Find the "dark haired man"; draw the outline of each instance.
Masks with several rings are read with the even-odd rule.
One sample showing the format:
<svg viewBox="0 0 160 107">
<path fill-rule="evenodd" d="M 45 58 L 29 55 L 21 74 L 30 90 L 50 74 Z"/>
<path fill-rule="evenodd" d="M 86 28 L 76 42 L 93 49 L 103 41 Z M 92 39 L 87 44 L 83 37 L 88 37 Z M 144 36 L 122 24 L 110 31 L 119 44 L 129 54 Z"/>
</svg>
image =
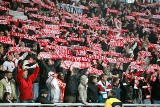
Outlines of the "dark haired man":
<svg viewBox="0 0 160 107">
<path fill-rule="evenodd" d="M 116 92 L 113 90 L 112 90 L 108 92 L 108 97 L 105 103 L 105 106 L 103 107 L 123 107 L 122 102 L 115 97 L 116 96 Z"/>
</svg>

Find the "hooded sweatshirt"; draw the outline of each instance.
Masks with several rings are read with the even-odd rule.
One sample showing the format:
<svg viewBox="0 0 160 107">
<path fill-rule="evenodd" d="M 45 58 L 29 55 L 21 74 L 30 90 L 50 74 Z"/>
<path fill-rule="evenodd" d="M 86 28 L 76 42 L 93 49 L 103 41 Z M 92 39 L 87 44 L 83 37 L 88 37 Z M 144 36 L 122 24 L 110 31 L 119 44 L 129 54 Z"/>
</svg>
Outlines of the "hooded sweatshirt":
<svg viewBox="0 0 160 107">
<path fill-rule="evenodd" d="M 78 99 L 79 101 L 85 104 L 86 102 L 87 104 L 87 82 L 86 82 L 88 78 L 86 77 L 88 76 L 82 75 L 80 81 L 80 85 L 79 83 L 78 90 L 79 94 Z"/>
</svg>

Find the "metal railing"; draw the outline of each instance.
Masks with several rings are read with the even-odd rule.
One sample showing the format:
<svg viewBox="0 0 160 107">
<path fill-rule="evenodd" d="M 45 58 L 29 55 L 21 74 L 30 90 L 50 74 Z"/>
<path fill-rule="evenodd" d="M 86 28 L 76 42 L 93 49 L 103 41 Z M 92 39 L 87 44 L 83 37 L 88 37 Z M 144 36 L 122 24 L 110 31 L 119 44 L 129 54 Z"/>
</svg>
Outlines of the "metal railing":
<svg viewBox="0 0 160 107">
<path fill-rule="evenodd" d="M 55 106 L 53 107 L 58 106 L 56 107 L 61 106 L 67 107 L 76 106 L 94 106 L 92 107 L 97 106 L 99 106 L 104 107 L 104 103 L 88 103 L 88 105 L 85 105 L 81 103 L 61 103 L 47 104 L 33 103 L 2 103 L 1 102 L 0 107 L 6 107 L 11 106 L 22 107 L 26 106 L 29 107 L 27 106 L 31 107 L 35 106 L 39 107 L 43 107 L 41 106 L 45 107 L 49 107 L 53 106 L 51 107 Z M 160 107 L 160 104 L 124 104 L 123 103 L 124 107 L 128 106 L 126 107 Z"/>
</svg>

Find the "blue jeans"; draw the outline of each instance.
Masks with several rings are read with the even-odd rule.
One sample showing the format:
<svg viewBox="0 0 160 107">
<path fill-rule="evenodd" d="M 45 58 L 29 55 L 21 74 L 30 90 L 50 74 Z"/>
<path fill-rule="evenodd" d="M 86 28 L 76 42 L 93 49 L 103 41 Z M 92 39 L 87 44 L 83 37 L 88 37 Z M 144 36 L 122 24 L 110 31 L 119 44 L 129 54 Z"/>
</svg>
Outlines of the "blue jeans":
<svg viewBox="0 0 160 107">
<path fill-rule="evenodd" d="M 37 97 L 38 99 L 39 91 L 39 83 L 33 83 L 33 91 L 34 97 L 33 95 L 33 100 L 36 101 Z"/>
<path fill-rule="evenodd" d="M 143 102 L 143 104 L 151 104 L 151 100 L 149 99 L 145 99 L 141 102 Z"/>
<path fill-rule="evenodd" d="M 153 100 L 153 104 L 160 104 L 160 100 Z"/>
<path fill-rule="evenodd" d="M 50 102 L 51 100 L 51 90 L 48 90 L 48 94 L 47 98 Z"/>
<path fill-rule="evenodd" d="M 20 87 L 16 86 L 16 90 L 17 98 L 17 103 L 20 103 L 20 100 L 18 99 L 20 96 L 19 88 Z"/>
</svg>

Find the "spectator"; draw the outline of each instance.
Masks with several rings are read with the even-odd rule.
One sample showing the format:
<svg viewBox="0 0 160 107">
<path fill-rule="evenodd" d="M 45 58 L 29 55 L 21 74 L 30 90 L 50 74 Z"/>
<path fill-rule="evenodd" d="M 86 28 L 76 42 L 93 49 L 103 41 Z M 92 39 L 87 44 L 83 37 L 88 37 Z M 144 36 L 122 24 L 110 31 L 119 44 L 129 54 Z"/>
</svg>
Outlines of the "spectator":
<svg viewBox="0 0 160 107">
<path fill-rule="evenodd" d="M 77 93 L 80 77 L 85 74 L 98 76 L 105 72 L 107 76 L 106 80 L 102 82 L 101 77 L 98 86 L 101 98 L 100 102 L 102 102 L 102 97 L 105 97 L 103 103 L 107 97 L 108 87 L 104 85 L 109 82 L 113 76 L 117 76 L 124 82 L 121 85 L 121 98 L 123 102 L 140 103 L 142 98 L 144 103 L 148 103 L 151 99 L 146 96 L 152 94 L 153 100 L 158 100 L 158 92 L 154 92 L 157 90 L 159 77 L 159 53 L 160 41 L 159 32 L 160 34 L 159 25 L 159 4 L 154 0 L 152 5 L 152 1 L 144 1 L 140 0 L 133 3 L 128 3 L 124 4 L 117 0 L 113 1 L 101 0 L 95 0 L 91 1 L 83 0 L 60 0 L 56 1 L 52 0 L 43 0 L 39 3 L 33 2 L 26 3 L 28 0 L 5 0 L 0 0 L 0 43 L 3 45 L 0 45 L 0 70 L 8 70 L 13 72 L 13 78 L 17 77 L 17 64 L 21 58 L 20 54 L 16 53 L 25 53 L 29 50 L 35 57 L 40 66 L 40 72 L 33 84 L 34 101 L 39 94 L 39 89 L 47 89 L 46 82 L 48 78 L 48 74 L 50 71 L 58 73 L 63 73 L 62 77 L 56 77 L 55 81 L 58 82 L 57 88 L 59 87 L 60 102 L 63 102 L 65 82 L 67 83 L 65 94 L 65 101 L 70 102 L 74 102 L 78 95 Z M 33 74 L 35 67 L 34 69 L 33 63 L 22 67 L 24 71 L 27 67 L 28 77 Z M 145 72 L 151 76 L 143 79 L 144 75 L 136 76 L 132 74 L 134 70 L 144 73 Z M 75 68 L 80 71 L 73 76 L 68 75 L 70 68 Z M 125 82 L 124 78 L 122 78 L 122 71 L 126 75 L 130 82 Z M 64 9 L 62 7 L 71 8 L 75 11 L 62 10 Z M 116 90 L 119 86 L 115 86 L 118 81 L 111 86 Z M 10 46 L 15 51 L 10 54 Z M 24 63 L 29 62 L 24 58 Z M 154 86 L 150 91 L 150 85 Z M 0 75 L 0 79 L 4 76 Z M 51 87 L 48 87 L 50 92 Z M 104 91 L 102 85 L 105 87 Z M 33 57 L 32 59 L 29 61 L 33 61 Z M 42 62 L 46 62 L 46 65 Z M 147 86 L 147 88 L 143 88 Z"/>
<path fill-rule="evenodd" d="M 65 84 L 60 80 L 57 78 L 57 74 L 54 72 L 49 72 L 48 76 L 49 74 L 49 77 L 46 82 L 48 88 L 51 94 L 51 101 L 55 103 L 62 102 L 63 102 L 64 98 L 64 88 L 65 87 L 61 86 Z"/>
<path fill-rule="evenodd" d="M 99 97 L 99 93 L 97 83 L 97 77 L 95 76 L 91 76 L 89 80 L 87 91 L 87 101 L 90 103 L 98 103 Z M 93 93 L 94 93 L 94 94 L 93 95 Z"/>
<path fill-rule="evenodd" d="M 133 104 L 133 82 L 131 78 L 127 77 L 125 77 L 125 82 L 124 82 L 122 87 L 121 88 L 121 97 L 122 95 L 121 100 L 124 104 L 125 103 Z"/>
<path fill-rule="evenodd" d="M 111 71 L 113 78 L 115 76 L 116 77 L 120 77 L 118 78 L 122 79 L 123 69 L 123 64 L 116 64 L 112 71 Z"/>
<path fill-rule="evenodd" d="M 78 84 L 79 86 L 78 78 L 77 74 L 75 70 L 70 70 L 67 74 L 66 78 L 66 82 L 65 95 L 65 102 L 68 103 L 76 103 L 78 92 Z"/>
<path fill-rule="evenodd" d="M 20 56 L 20 53 L 16 53 L 15 51 L 13 61 L 15 65 L 16 68 L 18 65 L 18 61 L 20 60 L 24 60 L 28 54 L 27 52 Z"/>
<path fill-rule="evenodd" d="M 13 57 L 12 53 L 11 53 L 7 55 L 7 59 L 6 60 L 3 64 L 3 71 L 7 70 L 11 72 L 13 72 L 14 68 L 15 68 L 15 64 L 12 62 L 13 58 Z"/>
<path fill-rule="evenodd" d="M 44 89 L 43 88 L 40 92 L 40 93 L 36 101 L 35 100 L 36 103 L 47 104 L 54 104 L 52 102 L 47 99 L 48 92 Z"/>
<path fill-rule="evenodd" d="M 149 77 L 150 75 L 146 73 L 143 74 L 145 79 L 144 81 L 141 81 L 142 87 L 142 100 L 143 104 L 151 104 L 151 91 L 150 86 L 148 82 L 151 80 L 149 80 L 150 78 Z"/>
<path fill-rule="evenodd" d="M 48 71 L 55 71 L 54 60 L 48 59 L 48 61 L 47 59 L 45 63 L 44 59 L 42 62 L 47 72 Z M 46 62 L 47 62 L 47 63 L 46 64 Z"/>
<path fill-rule="evenodd" d="M 28 72 L 28 76 L 32 75 L 34 72 L 36 67 L 35 63 L 37 62 L 34 60 L 34 57 L 29 55 L 28 57 L 27 55 L 27 59 L 29 60 L 24 60 L 24 61 L 23 65 L 25 70 L 26 68 Z M 34 94 L 33 99 L 35 101 L 39 94 L 39 80 L 40 82 L 39 78 L 40 80 L 39 76 L 39 72 L 38 75 L 33 83 L 33 96 Z"/>
<path fill-rule="evenodd" d="M 40 68 L 41 72 L 41 78 L 40 83 L 43 85 L 40 87 L 44 87 L 42 88 L 46 87 L 47 89 L 46 85 L 46 81 L 48 78 L 48 73 L 51 71 L 56 72 L 55 65 L 54 66 L 54 61 L 50 59 L 46 60 L 41 60 L 41 66 L 40 64 L 41 70 Z"/>
<path fill-rule="evenodd" d="M 65 82 L 63 73 L 61 72 L 59 72 L 57 78 L 61 80 L 63 82 Z"/>
<path fill-rule="evenodd" d="M 105 107 L 124 107 L 122 104 L 122 102 L 116 98 L 115 99 L 116 92 L 112 90 L 108 92 L 108 97 L 105 103 Z"/>
<path fill-rule="evenodd" d="M 120 92 L 121 94 L 120 83 L 119 84 L 120 80 L 118 77 L 113 77 L 112 82 L 112 91 L 113 89 L 116 93 L 115 92 L 115 97 L 120 100 Z"/>
<path fill-rule="evenodd" d="M 15 81 L 12 77 L 12 72 L 8 71 L 1 71 L 5 73 L 5 74 L 4 78 L 0 80 L 0 91 L 1 89 L 0 94 L 0 100 L 3 100 L 3 96 L 5 92 L 9 92 L 10 94 L 11 100 L 15 101 L 17 99 L 16 92 L 16 88 L 15 84 L 16 86 Z"/>
<path fill-rule="evenodd" d="M 33 83 L 38 75 L 39 71 L 39 67 L 37 63 L 35 64 L 36 68 L 33 74 L 29 76 L 28 77 L 28 72 L 27 70 L 20 67 L 18 67 L 18 71 L 17 78 L 20 94 L 20 102 L 23 103 L 31 103 L 35 102 L 33 100 L 33 92 L 32 87 L 33 89 Z"/>
<path fill-rule="evenodd" d="M 160 78 L 159 80 L 160 70 L 157 71 L 158 75 L 156 76 L 156 80 L 151 82 L 151 87 L 152 85 L 151 92 L 151 97 L 153 100 L 153 104 L 160 104 L 160 91 L 158 90 L 160 87 L 160 80 L 159 82 Z"/>
<path fill-rule="evenodd" d="M 88 79 L 86 75 L 82 75 L 80 79 L 80 83 L 78 87 L 79 96 L 78 97 L 78 102 L 81 103 L 85 104 L 86 106 L 88 104 L 87 99 L 87 87 Z"/>
<path fill-rule="evenodd" d="M 103 74 L 99 77 L 101 78 L 99 82 L 98 83 L 98 87 L 100 95 L 100 102 L 103 103 L 105 102 L 108 96 L 108 92 L 112 89 L 111 85 L 107 80 L 107 75 L 105 74 Z"/>
</svg>

